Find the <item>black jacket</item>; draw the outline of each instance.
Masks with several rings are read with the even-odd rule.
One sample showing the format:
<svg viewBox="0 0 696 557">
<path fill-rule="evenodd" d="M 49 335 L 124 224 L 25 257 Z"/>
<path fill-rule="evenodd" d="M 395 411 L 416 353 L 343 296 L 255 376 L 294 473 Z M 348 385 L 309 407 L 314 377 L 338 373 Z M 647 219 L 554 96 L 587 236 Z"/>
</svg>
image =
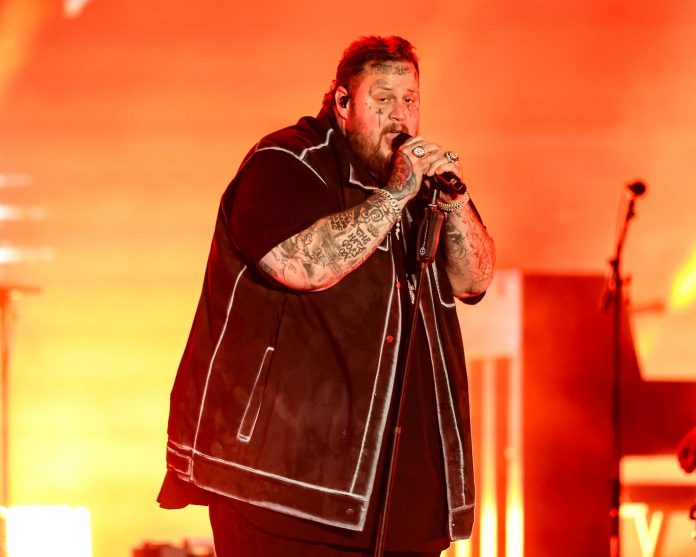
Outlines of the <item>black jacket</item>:
<svg viewBox="0 0 696 557">
<path fill-rule="evenodd" d="M 167 458 L 168 472 L 200 488 L 289 514 L 348 529 L 362 530 L 373 488 L 393 389 L 402 324 L 407 308 L 402 307 L 390 235 L 365 263 L 326 291 L 311 293 L 293 291 L 271 284 L 241 254 L 230 233 L 229 211 L 234 198 L 236 178 L 223 195 L 199 305 L 171 396 Z M 441 259 L 430 266 L 420 310 L 431 355 L 448 496 L 450 539 L 469 538 L 473 522 L 474 491 L 467 382 L 463 350 L 453 295 Z M 362 202 L 377 187 L 357 171 L 345 139 L 329 118 L 303 118 L 296 125 L 263 138 L 245 158 L 239 173 L 254 156 L 292 157 L 299 171 L 320 182 L 331 192 L 327 215 Z M 403 220 L 411 221 L 407 210 Z"/>
</svg>

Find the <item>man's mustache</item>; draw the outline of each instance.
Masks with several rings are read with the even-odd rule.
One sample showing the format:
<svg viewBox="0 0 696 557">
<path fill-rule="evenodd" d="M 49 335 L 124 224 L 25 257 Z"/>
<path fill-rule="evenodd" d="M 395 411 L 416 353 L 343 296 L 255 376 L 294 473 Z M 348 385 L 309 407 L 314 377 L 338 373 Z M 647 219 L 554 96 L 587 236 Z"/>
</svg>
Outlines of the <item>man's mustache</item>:
<svg viewBox="0 0 696 557">
<path fill-rule="evenodd" d="M 405 126 L 392 125 L 382 133 L 385 135 L 389 133 L 408 133 L 408 131 Z"/>
</svg>

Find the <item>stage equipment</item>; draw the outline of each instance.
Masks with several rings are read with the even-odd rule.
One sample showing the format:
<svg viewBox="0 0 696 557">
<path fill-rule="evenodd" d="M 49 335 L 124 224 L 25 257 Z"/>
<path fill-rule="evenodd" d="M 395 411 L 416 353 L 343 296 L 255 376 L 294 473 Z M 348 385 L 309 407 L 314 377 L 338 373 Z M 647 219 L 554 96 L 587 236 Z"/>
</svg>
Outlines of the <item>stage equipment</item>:
<svg viewBox="0 0 696 557">
<path fill-rule="evenodd" d="M 611 308 L 613 317 L 612 340 L 612 355 L 613 367 L 611 392 L 612 396 L 612 423 L 613 439 L 611 459 L 611 502 L 610 515 L 611 519 L 610 552 L 610 557 L 620 557 L 621 552 L 619 520 L 621 488 L 620 474 L 621 444 L 621 400 L 620 393 L 622 366 L 621 357 L 621 313 L 624 302 L 623 289 L 624 279 L 621 275 L 621 257 L 627 234 L 629 222 L 635 217 L 635 206 L 637 198 L 646 193 L 646 187 L 640 180 L 626 186 L 629 196 L 629 200 L 624 218 L 618 236 L 614 256 L 609 260 L 610 270 L 602 304 L 606 312 Z"/>
<path fill-rule="evenodd" d="M 423 285 L 429 265 L 434 261 L 438 248 L 441 228 L 444 220 L 444 214 L 439 205 L 440 190 L 450 182 L 445 178 L 445 185 L 441 180 L 430 180 L 429 199 L 418 233 L 417 248 L 418 273 L 415 297 L 411 305 L 408 324 L 410 328 L 406 353 L 401 375 L 396 374 L 393 400 L 398 400 L 386 466 L 386 479 L 381 500 L 378 529 L 374 552 L 374 557 L 382 557 L 384 551 L 396 465 L 398 460 L 398 452 L 401 433 L 401 416 L 405 401 L 408 381 L 412 360 L 414 343 Z M 411 136 L 401 132 L 393 141 L 394 149 L 398 149 Z M 451 183 L 450 186 L 460 193 L 466 193 L 466 186 L 457 178 L 455 182 L 462 188 L 460 192 Z"/>
<path fill-rule="evenodd" d="M 422 287 L 429 265 L 434 261 L 438 246 L 441 227 L 444 219 L 444 214 L 438 207 L 438 201 L 440 194 L 439 188 L 434 183 L 431 188 L 429 202 L 425 210 L 424 219 L 420 226 L 417 246 L 419 267 L 419 272 L 414 302 L 410 309 L 409 323 L 410 329 L 406 355 L 401 375 L 397 374 L 395 379 L 394 398 L 398 400 L 388 457 L 386 461 L 387 476 L 380 508 L 378 531 L 375 546 L 374 557 L 382 557 L 384 552 L 394 477 L 398 458 L 398 451 L 401 433 L 401 417 L 406 395 L 406 390 L 412 359 L 414 342 L 417 325 L 418 312 L 422 295 Z"/>
<path fill-rule="evenodd" d="M 40 556 L 63 557 L 92 557 L 90 514 L 86 507 L 71 507 L 62 506 L 17 506 L 1 509 L 6 528 L 6 556 L 11 557 L 35 557 Z"/>
<path fill-rule="evenodd" d="M 498 269 L 478 312 L 457 304 L 465 344 L 469 382 L 477 500 L 475 527 L 471 540 L 456 543 L 450 557 L 463 553 L 475 557 L 609 557 L 610 459 L 613 440 L 611 408 L 612 344 L 612 315 L 597 307 L 606 279 L 598 274 L 544 274 Z M 686 513 L 694 498 L 696 475 L 683 475 L 674 453 L 686 429 L 696 422 L 696 382 L 642 377 L 631 331 L 631 317 L 625 303 L 621 312 L 621 389 L 622 493 L 621 518 L 622 551 L 626 555 L 652 555 L 648 548 L 655 547 L 655 556 L 678 555 L 692 527 Z"/>
</svg>

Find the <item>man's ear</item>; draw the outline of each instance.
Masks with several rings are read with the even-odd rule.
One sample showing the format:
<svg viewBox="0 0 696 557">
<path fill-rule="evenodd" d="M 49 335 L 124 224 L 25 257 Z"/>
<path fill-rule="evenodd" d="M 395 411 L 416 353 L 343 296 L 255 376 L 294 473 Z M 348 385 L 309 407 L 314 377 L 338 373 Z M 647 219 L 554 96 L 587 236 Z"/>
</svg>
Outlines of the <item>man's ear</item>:
<svg viewBox="0 0 696 557">
<path fill-rule="evenodd" d="M 348 111 L 348 105 L 350 101 L 350 95 L 347 89 L 342 86 L 338 86 L 334 94 L 335 108 L 337 115 L 343 120 L 347 119 Z"/>
</svg>

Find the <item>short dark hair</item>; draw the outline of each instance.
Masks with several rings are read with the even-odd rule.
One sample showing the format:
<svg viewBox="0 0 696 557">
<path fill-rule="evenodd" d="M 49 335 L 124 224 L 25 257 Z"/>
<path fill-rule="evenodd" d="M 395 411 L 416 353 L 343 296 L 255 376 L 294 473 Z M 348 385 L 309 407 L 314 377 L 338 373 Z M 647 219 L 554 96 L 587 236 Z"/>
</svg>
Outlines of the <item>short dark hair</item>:
<svg viewBox="0 0 696 557">
<path fill-rule="evenodd" d="M 417 75 L 419 75 L 419 65 L 414 46 L 407 40 L 397 36 L 380 37 L 376 36 L 369 36 L 359 38 L 348 46 L 338 64 L 335 77 L 329 90 L 324 97 L 320 114 L 323 115 L 331 111 L 333 107 L 335 92 L 340 85 L 350 90 L 350 84 L 353 78 L 362 72 L 366 64 L 373 62 L 407 61 L 414 65 Z"/>
</svg>

